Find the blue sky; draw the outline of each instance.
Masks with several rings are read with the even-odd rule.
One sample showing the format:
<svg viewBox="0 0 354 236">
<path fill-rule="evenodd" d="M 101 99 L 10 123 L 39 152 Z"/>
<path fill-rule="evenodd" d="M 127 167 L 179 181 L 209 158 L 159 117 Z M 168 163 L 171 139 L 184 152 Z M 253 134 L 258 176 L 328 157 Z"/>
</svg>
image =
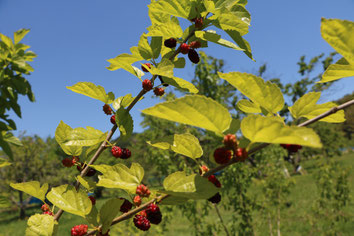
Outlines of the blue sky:
<svg viewBox="0 0 354 236">
<path fill-rule="evenodd" d="M 74 128 L 90 126 L 103 131 L 109 130 L 111 126 L 109 119 L 102 111 L 102 102 L 75 93 L 65 88 L 81 81 L 88 81 L 105 87 L 106 91 L 113 91 L 117 97 L 131 92 L 134 96 L 141 90 L 141 82 L 123 70 L 109 71 L 105 68 L 110 65 L 106 60 L 129 51 L 130 47 L 137 45 L 140 36 L 150 24 L 147 8 L 149 1 L 135 0 L 126 1 L 108 0 L 103 1 L 93 0 L 63 0 L 59 1 L 37 0 L 33 1 L 23 0 L 0 0 L 0 32 L 8 36 L 20 28 L 28 28 L 32 30 L 24 40 L 38 56 L 31 65 L 36 69 L 27 79 L 31 82 L 37 102 L 31 103 L 24 98 L 19 99 L 22 110 L 22 119 L 18 119 L 11 112 L 19 131 L 26 130 L 29 135 L 37 134 L 43 137 L 53 136 L 60 119 Z M 304 54 L 309 58 L 324 52 L 328 54 L 334 50 L 320 37 L 320 17 L 354 20 L 354 0 L 299 0 L 295 1 L 273 0 L 250 0 L 247 6 L 252 16 L 250 31 L 245 37 L 249 42 L 257 62 L 252 62 L 241 52 L 215 45 L 203 50 L 209 55 L 224 59 L 226 63 L 226 72 L 231 71 L 254 72 L 262 63 L 267 63 L 269 77 L 279 77 L 284 83 L 299 80 L 297 61 Z M 354 90 L 354 78 L 347 78 L 342 80 L 322 96 L 321 101 L 326 102 L 340 97 Z M 134 130 L 138 132 L 142 130 L 139 126 L 141 119 L 139 111 L 158 102 L 158 99 L 151 99 L 149 95 L 132 109 L 135 126 Z M 188 65 L 185 69 L 176 71 L 177 76 L 189 80 L 193 79 L 194 71 L 193 65 Z"/>
</svg>

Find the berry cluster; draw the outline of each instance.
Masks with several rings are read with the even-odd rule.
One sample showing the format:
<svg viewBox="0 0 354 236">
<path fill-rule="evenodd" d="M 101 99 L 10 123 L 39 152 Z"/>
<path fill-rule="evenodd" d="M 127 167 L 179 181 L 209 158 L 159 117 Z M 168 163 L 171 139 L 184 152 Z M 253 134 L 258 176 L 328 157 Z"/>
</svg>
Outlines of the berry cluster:
<svg viewBox="0 0 354 236">
<path fill-rule="evenodd" d="M 86 234 L 88 230 L 88 225 L 82 224 L 81 225 L 77 225 L 73 227 L 72 226 L 71 232 L 71 236 L 82 236 Z"/>
<path fill-rule="evenodd" d="M 216 163 L 221 164 L 227 164 L 231 159 L 234 155 L 236 161 L 241 162 L 245 161 L 247 159 L 248 155 L 247 150 L 243 148 L 239 148 L 237 143 L 237 139 L 235 135 L 231 134 L 227 134 L 226 136 L 225 134 L 223 141 L 224 147 L 220 147 L 215 150 L 214 153 L 214 159 Z M 233 155 L 232 156 L 232 151 L 233 153 Z"/>
<path fill-rule="evenodd" d="M 281 146 L 285 149 L 287 149 L 289 153 L 295 153 L 299 150 L 303 148 L 302 147 L 301 145 L 291 144 L 281 144 Z"/>
<path fill-rule="evenodd" d="M 76 156 L 72 156 L 74 157 L 68 158 L 68 157 L 63 159 L 62 162 L 62 164 L 66 167 L 70 167 L 74 166 L 78 161 L 80 159 Z"/>
<path fill-rule="evenodd" d="M 135 226 L 141 230 L 146 231 L 150 228 L 151 224 L 159 224 L 162 220 L 162 215 L 158 206 L 157 205 L 152 203 L 152 204 L 149 205 L 146 210 L 142 211 L 134 217 L 133 221 Z"/>
<path fill-rule="evenodd" d="M 127 158 L 131 157 L 131 151 L 129 149 L 125 148 L 121 148 L 118 146 L 113 146 L 111 150 L 112 155 L 117 158 L 125 159 L 129 159 Z"/>
<path fill-rule="evenodd" d="M 41 209 L 43 212 L 43 214 L 45 214 L 53 216 L 54 215 L 53 212 L 52 212 L 47 204 L 43 204 L 41 207 Z"/>
<path fill-rule="evenodd" d="M 151 193 L 149 189 L 145 185 L 141 184 L 138 187 L 137 185 L 136 194 L 139 195 L 141 197 L 147 197 L 147 198 L 149 197 Z"/>
</svg>

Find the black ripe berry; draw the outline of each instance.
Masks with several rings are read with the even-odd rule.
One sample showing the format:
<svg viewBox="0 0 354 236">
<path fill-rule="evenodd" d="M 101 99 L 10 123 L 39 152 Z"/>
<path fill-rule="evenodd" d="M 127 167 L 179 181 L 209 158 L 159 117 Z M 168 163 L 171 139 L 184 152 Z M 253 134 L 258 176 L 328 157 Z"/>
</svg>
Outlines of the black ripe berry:
<svg viewBox="0 0 354 236">
<path fill-rule="evenodd" d="M 175 48 L 177 44 L 177 42 L 175 38 L 168 38 L 170 39 L 166 39 L 164 42 L 164 45 L 169 48 Z"/>
<path fill-rule="evenodd" d="M 192 49 L 190 49 L 188 53 L 188 57 L 190 60 L 192 62 L 196 64 L 198 64 L 200 60 L 199 56 L 196 50 Z"/>
<path fill-rule="evenodd" d="M 131 151 L 130 150 L 126 148 L 122 148 L 122 154 L 120 158 L 123 159 L 129 159 L 127 158 L 131 157 Z"/>
<path fill-rule="evenodd" d="M 215 204 L 219 203 L 221 200 L 221 195 L 218 193 L 215 194 L 215 195 L 208 199 L 208 201 L 209 201 Z"/>
</svg>

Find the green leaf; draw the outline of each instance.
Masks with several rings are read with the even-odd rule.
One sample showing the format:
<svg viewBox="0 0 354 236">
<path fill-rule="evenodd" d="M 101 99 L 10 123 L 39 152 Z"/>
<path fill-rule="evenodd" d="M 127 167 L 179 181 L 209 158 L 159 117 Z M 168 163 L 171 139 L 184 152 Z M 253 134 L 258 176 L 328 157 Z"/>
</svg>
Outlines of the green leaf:
<svg viewBox="0 0 354 236">
<path fill-rule="evenodd" d="M 3 137 L 0 137 L 0 146 L 3 152 L 9 157 L 12 162 L 13 160 L 13 154 L 11 149 L 8 143 L 1 138 Z"/>
<path fill-rule="evenodd" d="M 16 146 L 23 146 L 22 142 L 15 136 L 10 132 L 5 132 L 7 131 L 3 132 L 2 131 L 4 141 L 5 141 L 12 144 Z"/>
<path fill-rule="evenodd" d="M 142 112 L 145 114 L 157 117 L 175 122 L 181 123 L 198 127 L 215 132 L 217 134 L 222 135 L 223 131 L 227 130 L 229 128 L 231 121 L 231 117 L 227 109 L 215 101 L 211 99 L 204 96 L 196 95 L 188 95 L 181 98 L 177 99 L 173 101 L 161 103 L 149 108 L 143 110 Z"/>
<path fill-rule="evenodd" d="M 10 186 L 15 189 L 26 193 L 43 201 L 44 203 L 46 193 L 47 193 L 48 188 L 48 184 L 46 183 L 41 186 L 40 187 L 40 183 L 37 181 L 29 181 L 31 182 L 15 183 L 10 183 Z"/>
<path fill-rule="evenodd" d="M 12 39 L 5 35 L 0 33 L 0 38 L 3 43 L 10 49 L 14 47 L 14 45 Z"/>
<path fill-rule="evenodd" d="M 146 60 L 148 60 L 152 58 L 152 50 L 148 42 L 146 34 L 142 34 L 139 41 L 138 48 L 140 55 Z"/>
<path fill-rule="evenodd" d="M 108 199 L 101 208 L 99 213 L 100 223 L 101 225 L 102 223 L 102 233 L 105 234 L 109 229 L 114 218 L 116 217 L 120 210 L 120 208 L 124 200 L 120 199 Z"/>
<path fill-rule="evenodd" d="M 229 30 L 230 31 L 234 31 L 238 32 L 242 36 L 248 33 L 248 30 L 249 24 L 245 22 L 241 19 L 235 14 L 226 9 L 222 9 L 218 15 L 217 14 L 217 19 L 214 25 L 219 28 L 225 31 Z"/>
<path fill-rule="evenodd" d="M 276 113 L 282 109 L 284 105 L 284 99 L 280 89 L 277 85 L 269 81 L 265 82 L 263 79 L 252 74 L 238 72 L 222 73 L 218 72 L 218 75 L 223 79 L 229 82 L 233 86 L 238 89 L 241 93 L 252 100 L 256 104 L 262 107 L 271 113 Z"/>
<path fill-rule="evenodd" d="M 93 191 L 96 187 L 96 183 L 89 178 L 85 177 L 81 177 L 79 174 L 77 177 L 77 179 L 83 187 L 87 189 L 89 192 L 93 192 Z"/>
<path fill-rule="evenodd" d="M 161 50 L 162 46 L 162 37 L 153 37 L 151 38 L 150 47 L 152 51 L 152 57 L 155 59 L 159 57 L 160 55 Z"/>
<path fill-rule="evenodd" d="M 76 191 L 75 187 L 70 185 L 62 185 L 58 187 L 52 188 L 50 192 L 47 195 L 47 199 L 54 205 L 63 210 L 72 214 L 77 215 L 84 217 L 90 213 L 92 206 L 91 200 L 88 198 L 87 194 L 83 189 L 79 189 L 79 191 Z"/>
<path fill-rule="evenodd" d="M 181 57 L 177 58 L 174 58 L 173 65 L 174 63 L 174 68 L 184 68 L 186 63 L 185 58 Z"/>
<path fill-rule="evenodd" d="M 17 44 L 19 43 L 30 30 L 28 29 L 21 29 L 17 31 L 14 34 L 14 43 Z"/>
<path fill-rule="evenodd" d="M 161 24 L 163 24 L 169 21 L 170 19 L 170 15 L 165 13 L 161 13 L 159 10 L 157 11 L 149 6 L 149 10 L 148 12 L 151 22 L 152 25 Z"/>
<path fill-rule="evenodd" d="M 173 73 L 174 63 L 169 60 L 165 58 L 163 59 L 162 59 L 160 63 L 159 63 L 157 67 L 151 67 L 151 69 L 147 68 L 153 76 L 154 75 L 159 75 L 169 77 L 173 77 Z"/>
<path fill-rule="evenodd" d="M 181 172 L 176 172 L 170 175 L 164 180 L 163 185 L 165 190 L 167 190 L 162 192 L 169 194 L 173 196 L 196 200 L 201 199 L 207 199 L 211 197 L 217 193 L 219 189 L 206 179 L 198 175 L 194 174 L 186 176 L 185 172 L 179 171 Z"/>
<path fill-rule="evenodd" d="M 0 168 L 2 168 L 10 165 L 13 163 L 11 163 L 6 160 L 2 158 L 0 158 Z"/>
<path fill-rule="evenodd" d="M 354 22 L 345 20 L 333 19 L 329 19 L 321 18 L 321 33 L 324 40 L 325 40 L 339 53 L 351 64 L 354 64 L 354 39 L 353 41 L 354 33 Z"/>
<path fill-rule="evenodd" d="M 9 208 L 13 206 L 13 203 L 9 200 L 7 196 L 1 195 L 0 196 L 0 209 L 3 208 Z"/>
<path fill-rule="evenodd" d="M 127 94 L 127 95 L 120 97 L 119 97 L 113 101 L 112 105 L 115 110 L 118 110 L 121 106 L 126 107 L 128 107 L 135 98 L 136 97 L 132 97 L 132 94 Z M 140 101 L 142 99 L 144 98 L 142 96 L 139 100 Z"/>
<path fill-rule="evenodd" d="M 240 129 L 240 125 L 241 123 L 239 119 L 236 119 L 232 118 L 232 123 L 231 121 L 230 126 L 228 130 L 224 131 L 224 135 L 229 134 L 234 134 Z"/>
<path fill-rule="evenodd" d="M 107 61 L 111 63 L 110 66 L 106 69 L 113 71 L 121 68 L 136 76 L 140 79 L 141 78 L 141 74 L 140 72 L 136 70 L 137 69 L 130 64 L 132 64 L 138 61 L 140 61 L 144 59 L 140 54 L 138 48 L 139 47 L 131 47 L 130 50 L 132 54 L 131 55 L 126 53 L 118 55 L 118 56 Z"/>
<path fill-rule="evenodd" d="M 191 93 L 198 93 L 199 91 L 193 84 L 183 79 L 176 77 L 163 77 L 163 81 L 166 83 L 171 85 L 177 88 L 179 88 L 183 90 L 185 90 Z"/>
<path fill-rule="evenodd" d="M 336 80 L 343 78 L 354 76 L 354 64 L 349 64 L 349 62 L 344 58 L 340 58 L 336 63 L 329 66 L 323 74 L 322 77 L 321 81 L 318 82 L 320 83 L 324 83 Z"/>
<path fill-rule="evenodd" d="M 279 118 L 275 117 L 265 117 L 258 115 L 250 115 L 243 119 L 241 123 L 241 130 L 244 136 L 254 143 L 256 142 L 273 143 L 281 144 L 284 143 L 291 144 L 295 144 L 312 147 L 318 148 L 322 147 L 319 136 L 315 133 L 312 129 L 304 127 L 288 126 L 283 123 Z"/>
<path fill-rule="evenodd" d="M 51 236 L 56 235 L 56 229 L 55 224 L 54 217 L 46 214 L 35 214 L 30 217 L 27 222 L 26 234 L 24 235 L 29 236 Z"/>
<path fill-rule="evenodd" d="M 126 166 L 122 164 L 117 164 L 113 166 L 105 165 L 92 165 L 90 166 L 103 174 L 98 176 L 99 180 L 97 186 L 100 186 L 108 188 L 116 188 L 126 190 L 132 193 L 135 193 L 137 187 L 141 182 L 143 178 L 144 174 L 144 169 L 137 163 L 132 163 L 130 169 Z"/>
<path fill-rule="evenodd" d="M 159 24 L 153 25 L 147 28 L 147 29 L 149 32 L 145 35 L 149 37 L 155 36 L 159 36 L 163 37 L 163 41 L 164 40 L 171 38 L 177 38 L 175 39 L 182 37 L 183 33 L 183 31 L 178 22 L 172 21 L 167 21 L 167 22 L 163 24 Z"/>
<path fill-rule="evenodd" d="M 99 130 L 89 127 L 83 128 L 79 127 L 72 130 L 69 136 L 66 140 L 65 145 L 72 146 L 92 146 L 101 142 L 105 140 L 106 136 L 106 134 Z"/>
<path fill-rule="evenodd" d="M 195 159 L 200 157 L 203 155 L 203 151 L 199 143 L 199 141 L 194 135 L 187 133 L 185 134 L 177 134 L 170 136 L 165 137 L 160 141 L 153 141 L 155 142 L 148 141 L 147 143 L 151 145 L 152 146 L 163 149 L 169 149 L 175 152 L 176 153 Z"/>
<path fill-rule="evenodd" d="M 240 48 L 244 50 L 243 52 L 252 60 L 255 61 L 252 54 L 250 44 L 243 38 L 242 37 L 240 33 L 236 31 L 230 30 L 225 30 L 225 31 L 234 41 Z"/>
<path fill-rule="evenodd" d="M 154 13 L 157 14 L 167 14 L 188 19 L 189 13 L 191 9 L 191 1 L 187 0 L 161 0 L 159 1 L 155 1 L 148 5 L 149 9 L 153 9 Z"/>
<path fill-rule="evenodd" d="M 99 225 L 99 219 L 97 207 L 94 205 L 93 205 L 91 210 L 89 214 L 85 216 L 85 218 L 92 227 L 98 227 Z"/>
<path fill-rule="evenodd" d="M 133 120 L 131 116 L 127 110 L 122 106 L 116 111 L 116 118 L 115 120 L 118 127 L 120 131 L 120 137 L 124 139 L 126 139 L 130 137 L 133 132 Z"/>
<path fill-rule="evenodd" d="M 233 43 L 227 40 L 223 39 L 221 39 L 221 35 L 217 34 L 215 33 L 217 32 L 210 30 L 206 30 L 208 31 L 199 31 L 195 32 L 195 36 L 200 39 L 212 42 L 223 46 L 231 48 L 236 50 L 240 50 L 244 51 L 244 50 Z"/>
<path fill-rule="evenodd" d="M 64 144 L 68 139 L 70 136 L 73 129 L 62 121 L 61 120 L 55 132 L 55 138 L 58 143 L 64 152 L 68 155 L 74 156 L 78 156 L 81 155 L 82 151 L 82 147 L 80 146 L 68 146 Z"/>
<path fill-rule="evenodd" d="M 107 94 L 105 90 L 102 86 L 98 86 L 93 83 L 89 82 L 79 82 L 72 86 L 67 86 L 68 89 L 73 91 L 74 92 L 99 100 L 105 103 L 106 104 L 110 104 L 114 101 L 114 95 L 111 91 Z"/>
<path fill-rule="evenodd" d="M 304 117 L 308 119 L 311 119 L 331 109 L 332 108 L 337 106 L 336 104 L 332 102 L 328 102 L 323 104 L 316 104 L 322 94 L 319 92 L 311 92 L 307 94 L 306 94 L 296 101 L 292 107 L 289 107 L 289 110 L 295 119 L 299 119 L 300 117 Z M 337 112 L 320 120 L 320 121 L 332 123 L 340 123 L 345 121 L 345 117 L 344 112 L 345 111 L 341 110 Z"/>
<path fill-rule="evenodd" d="M 159 202 L 159 205 L 177 205 L 186 203 L 189 199 L 187 198 L 180 197 L 174 196 L 170 196 L 166 198 Z"/>
<path fill-rule="evenodd" d="M 246 113 L 262 113 L 260 106 L 248 100 L 244 99 L 243 99 L 239 101 L 238 100 L 237 106 L 240 110 Z"/>
</svg>

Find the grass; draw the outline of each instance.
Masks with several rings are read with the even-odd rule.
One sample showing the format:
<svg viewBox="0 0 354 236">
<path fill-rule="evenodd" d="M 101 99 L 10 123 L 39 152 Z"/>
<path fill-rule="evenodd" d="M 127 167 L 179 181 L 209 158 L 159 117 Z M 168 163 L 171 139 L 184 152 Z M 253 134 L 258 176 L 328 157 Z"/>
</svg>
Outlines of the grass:
<svg viewBox="0 0 354 236">
<path fill-rule="evenodd" d="M 298 175 L 293 177 L 296 182 L 289 197 L 290 207 L 286 208 L 282 210 L 282 225 L 281 230 L 284 235 L 309 235 L 311 227 L 307 218 L 310 209 L 317 195 L 317 189 L 312 175 L 318 166 L 321 164 L 322 160 L 310 160 L 303 163 L 304 168 L 308 173 L 305 175 Z M 113 227 L 111 231 L 111 235 L 138 235 L 192 235 L 192 227 L 186 218 L 185 219 L 178 212 L 171 221 L 168 227 L 169 231 L 162 233 L 158 227 L 152 227 L 153 230 L 146 233 L 136 231 L 132 224 L 131 220 Z M 23 236 L 26 228 L 26 220 L 18 220 L 18 211 L 0 212 L 0 236 Z M 73 225 L 84 223 L 83 218 L 69 214 L 64 214 L 60 221 L 60 225 L 58 235 L 61 236 L 70 235 L 70 230 Z M 261 215 L 256 212 L 254 216 L 255 228 L 257 235 L 268 235 L 268 230 L 266 225 L 262 225 L 258 223 L 263 220 Z M 349 153 L 335 159 L 344 167 L 350 167 L 354 170 L 354 153 Z M 351 235 L 354 231 L 354 219 L 351 219 L 347 222 L 340 224 L 341 231 L 341 235 Z M 225 224 L 232 224 L 231 217 L 233 213 L 229 211 L 222 212 Z M 31 215 L 37 213 L 41 213 L 40 206 L 34 206 L 26 210 L 26 215 Z M 354 171 L 351 172 L 349 178 L 350 189 L 352 194 L 354 188 Z M 345 211 L 349 213 L 354 213 L 354 203 L 352 200 Z M 215 220 L 215 212 L 211 211 L 209 218 L 210 222 Z M 106 199 L 97 199 L 98 208 L 104 203 Z M 253 188 L 249 191 L 255 193 L 259 190 Z M 325 234 L 325 232 L 320 232 L 320 234 Z"/>
</svg>

